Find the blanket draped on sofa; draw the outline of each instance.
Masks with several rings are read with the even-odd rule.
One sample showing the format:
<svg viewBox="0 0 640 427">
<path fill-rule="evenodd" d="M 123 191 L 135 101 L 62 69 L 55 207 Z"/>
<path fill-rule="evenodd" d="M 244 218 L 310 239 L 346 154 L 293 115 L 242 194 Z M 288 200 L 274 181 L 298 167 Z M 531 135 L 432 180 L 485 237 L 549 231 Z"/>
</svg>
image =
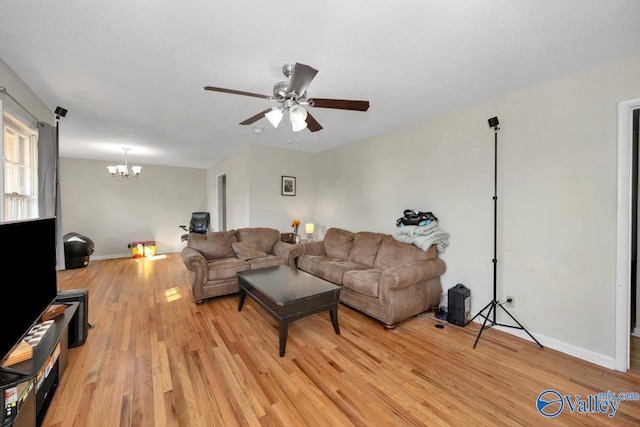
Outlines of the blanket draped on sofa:
<svg viewBox="0 0 640 427">
<path fill-rule="evenodd" d="M 392 232 L 392 236 L 397 240 L 404 243 L 412 243 L 425 251 L 435 244 L 438 252 L 444 252 L 449 243 L 449 233 L 439 228 L 437 221 L 433 221 L 428 224 L 423 226 L 411 225 L 399 226 Z"/>
</svg>

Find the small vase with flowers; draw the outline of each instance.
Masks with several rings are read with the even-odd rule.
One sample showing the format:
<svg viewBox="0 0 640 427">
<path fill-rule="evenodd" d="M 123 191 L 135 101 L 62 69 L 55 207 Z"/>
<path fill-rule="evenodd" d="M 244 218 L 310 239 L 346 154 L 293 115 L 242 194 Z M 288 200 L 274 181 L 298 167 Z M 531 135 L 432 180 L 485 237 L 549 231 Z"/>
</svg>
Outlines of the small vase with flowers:
<svg viewBox="0 0 640 427">
<path fill-rule="evenodd" d="M 293 239 L 294 243 L 300 243 L 299 228 L 301 221 L 298 219 L 293 219 L 291 223 L 291 227 L 293 228 Z"/>
</svg>

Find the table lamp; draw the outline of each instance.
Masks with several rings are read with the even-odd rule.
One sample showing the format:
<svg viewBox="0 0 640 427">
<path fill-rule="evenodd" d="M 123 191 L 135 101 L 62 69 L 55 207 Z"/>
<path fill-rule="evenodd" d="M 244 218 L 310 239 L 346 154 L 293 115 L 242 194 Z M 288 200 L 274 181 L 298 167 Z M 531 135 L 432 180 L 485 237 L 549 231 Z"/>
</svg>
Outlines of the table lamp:
<svg viewBox="0 0 640 427">
<path fill-rule="evenodd" d="M 307 240 L 309 241 L 313 241 L 314 228 L 314 224 L 312 223 L 309 223 L 305 224 L 305 230 L 307 234 Z"/>
</svg>

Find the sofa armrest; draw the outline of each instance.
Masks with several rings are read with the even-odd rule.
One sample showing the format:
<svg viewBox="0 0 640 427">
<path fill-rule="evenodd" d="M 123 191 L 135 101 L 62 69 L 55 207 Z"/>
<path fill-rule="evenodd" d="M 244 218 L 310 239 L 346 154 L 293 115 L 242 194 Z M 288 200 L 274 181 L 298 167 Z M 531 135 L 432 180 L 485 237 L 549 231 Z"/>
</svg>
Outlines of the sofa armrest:
<svg viewBox="0 0 640 427">
<path fill-rule="evenodd" d="M 431 278 L 441 276 L 446 270 L 446 264 L 439 258 L 418 261 L 400 266 L 387 269 L 381 274 L 380 281 L 380 285 L 392 289 L 400 289 Z"/>
<path fill-rule="evenodd" d="M 278 241 L 273 247 L 272 251 L 274 255 L 284 257 L 288 266 L 294 268 L 296 264 L 296 260 L 299 255 L 299 249 L 296 245 L 280 241 Z"/>
<path fill-rule="evenodd" d="M 326 255 L 324 245 L 324 241 L 320 240 L 322 241 L 317 241 L 301 243 L 296 245 L 299 249 L 299 255 L 315 255 L 317 256 Z"/>
<path fill-rule="evenodd" d="M 182 259 L 187 269 L 194 273 L 193 275 L 194 281 L 193 285 L 200 284 L 204 284 L 206 281 L 208 271 L 207 270 L 208 268 L 207 261 L 200 251 L 189 247 L 185 247 L 182 251 Z"/>
</svg>

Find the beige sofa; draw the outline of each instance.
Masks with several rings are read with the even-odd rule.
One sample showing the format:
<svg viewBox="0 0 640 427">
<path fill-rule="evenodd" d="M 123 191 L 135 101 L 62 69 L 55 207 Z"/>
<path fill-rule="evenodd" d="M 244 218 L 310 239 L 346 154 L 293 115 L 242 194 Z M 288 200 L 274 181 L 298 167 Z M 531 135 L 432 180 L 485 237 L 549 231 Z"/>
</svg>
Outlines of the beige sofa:
<svg viewBox="0 0 640 427">
<path fill-rule="evenodd" d="M 385 328 L 394 329 L 399 322 L 428 310 L 438 308 L 442 291 L 440 276 L 446 271 L 446 265 L 438 256 L 435 244 L 425 251 L 412 244 L 399 242 L 388 234 L 363 231 L 356 233 L 337 228 L 329 228 L 323 240 L 299 244 L 299 255 L 297 263 L 299 269 L 341 286 L 340 301 L 382 322 Z"/>
<path fill-rule="evenodd" d="M 238 285 L 237 272 L 281 265 L 288 265 L 295 268 L 295 260 L 298 255 L 298 250 L 295 245 L 280 241 L 280 231 L 269 228 L 254 227 L 227 231 L 212 232 L 205 235 L 190 232 L 186 246 L 182 251 L 182 259 L 190 274 L 192 293 L 194 301 L 199 304 L 208 298 L 235 293 L 239 292 Z"/>
</svg>

